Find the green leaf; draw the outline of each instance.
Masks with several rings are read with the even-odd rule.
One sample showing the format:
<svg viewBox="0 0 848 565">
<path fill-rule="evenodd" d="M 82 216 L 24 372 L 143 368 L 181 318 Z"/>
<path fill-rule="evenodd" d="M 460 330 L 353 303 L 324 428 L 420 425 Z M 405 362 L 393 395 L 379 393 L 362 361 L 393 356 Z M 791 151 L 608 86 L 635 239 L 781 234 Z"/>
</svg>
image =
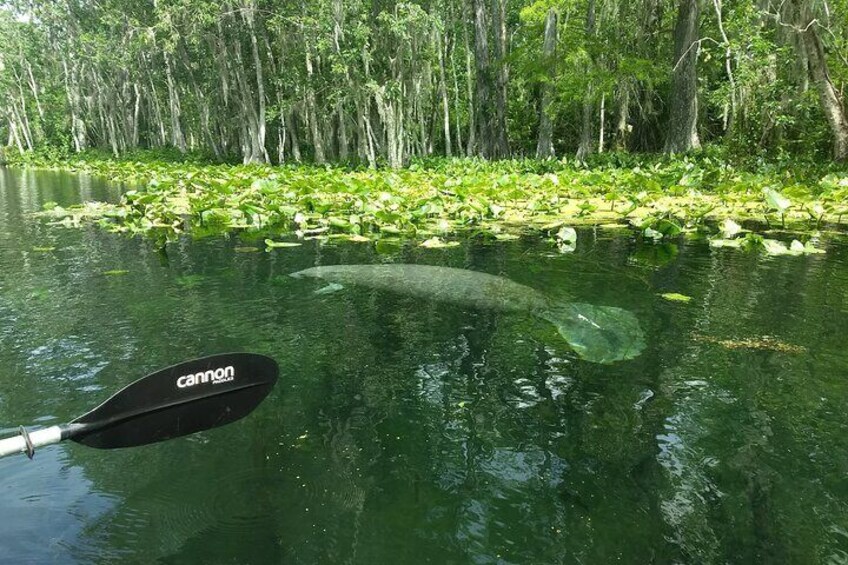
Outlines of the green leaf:
<svg viewBox="0 0 848 565">
<path fill-rule="evenodd" d="M 268 249 L 285 248 L 298 247 L 303 244 L 296 242 L 277 242 L 270 239 L 265 239 L 264 242 Z"/>
<path fill-rule="evenodd" d="M 722 233 L 726 239 L 731 239 L 735 236 L 742 231 L 741 226 L 731 219 L 729 218 L 723 222 L 722 227 Z"/>
<path fill-rule="evenodd" d="M 666 300 L 670 301 L 679 302 L 689 302 L 693 299 L 689 296 L 678 293 L 670 292 L 672 293 L 663 293 L 659 295 Z"/>
<path fill-rule="evenodd" d="M 709 245 L 714 248 L 741 248 L 744 240 L 740 239 L 724 239 L 718 238 L 710 240 Z"/>
<path fill-rule="evenodd" d="M 792 206 L 792 202 L 787 198 L 778 192 L 770 188 L 766 188 L 764 191 L 765 199 L 768 206 L 772 209 L 782 213 L 784 212 Z"/>
<path fill-rule="evenodd" d="M 660 231 L 656 230 L 651 227 L 647 227 L 643 232 L 644 237 L 647 239 L 651 239 L 656 241 L 662 239 L 663 235 Z"/>
<path fill-rule="evenodd" d="M 425 241 L 420 244 L 421 247 L 430 248 L 448 248 L 460 246 L 460 242 L 454 241 L 446 242 L 437 237 L 433 237 Z"/>
<path fill-rule="evenodd" d="M 571 227 L 565 227 L 560 228 L 555 237 L 559 242 L 571 244 L 576 244 L 577 240 L 577 234 L 575 229 Z"/>
</svg>

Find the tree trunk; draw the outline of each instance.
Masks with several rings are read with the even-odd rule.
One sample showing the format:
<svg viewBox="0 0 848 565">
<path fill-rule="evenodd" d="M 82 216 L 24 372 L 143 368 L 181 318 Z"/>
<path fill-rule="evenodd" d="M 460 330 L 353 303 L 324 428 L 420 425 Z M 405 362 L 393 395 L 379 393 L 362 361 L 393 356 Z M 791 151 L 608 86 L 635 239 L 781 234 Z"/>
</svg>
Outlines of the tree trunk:
<svg viewBox="0 0 848 565">
<path fill-rule="evenodd" d="M 288 121 L 290 125 L 290 131 L 292 156 L 295 161 L 299 163 L 303 160 L 301 155 L 299 139 L 297 134 L 298 130 L 298 127 L 296 123 L 296 115 L 293 110 Z"/>
<path fill-rule="evenodd" d="M 674 34 L 675 40 L 675 50 L 668 130 L 668 135 L 664 149 L 665 153 L 679 153 L 701 148 L 697 130 L 698 112 L 697 79 L 697 59 L 700 46 L 699 39 L 699 9 L 698 0 L 680 0 L 678 16 Z"/>
<path fill-rule="evenodd" d="M 251 48 L 257 86 L 257 99 L 258 113 L 256 117 L 255 131 L 251 140 L 251 154 L 245 158 L 247 162 L 269 163 L 270 159 L 265 146 L 266 128 L 266 106 L 264 80 L 261 60 L 259 54 L 254 15 L 255 9 L 252 3 L 247 3 L 243 13 L 250 33 Z"/>
<path fill-rule="evenodd" d="M 454 90 L 453 94 L 454 98 L 453 102 L 454 106 L 454 118 L 455 136 L 457 152 L 458 155 L 462 156 L 463 152 L 463 146 L 460 119 L 461 112 L 460 111 L 460 91 L 459 82 L 457 74 L 457 66 L 454 57 L 456 49 L 451 49 L 451 68 Z"/>
<path fill-rule="evenodd" d="M 169 95 L 169 101 L 171 121 L 172 145 L 182 153 L 186 153 L 186 147 L 180 121 L 181 115 L 181 107 L 179 97 L 173 75 L 171 59 L 168 53 L 164 52 L 165 65 L 166 69 L 166 76 Z"/>
<path fill-rule="evenodd" d="M 835 87 L 830 77 L 824 46 L 818 33 L 818 24 L 809 12 L 809 6 L 804 6 L 802 13 L 801 35 L 806 48 L 809 64 L 810 75 L 818 92 L 820 105 L 830 128 L 833 139 L 833 156 L 836 161 L 848 161 L 848 116 L 845 109 L 842 92 Z"/>
<path fill-rule="evenodd" d="M 309 125 L 313 142 L 314 154 L 314 161 L 318 164 L 324 164 L 326 160 L 324 150 L 323 143 L 317 118 L 316 104 L 314 90 L 312 83 L 314 71 L 311 56 L 311 48 L 307 41 L 305 52 L 305 59 L 307 74 L 306 95 L 306 102 Z"/>
<path fill-rule="evenodd" d="M 447 157 L 452 157 L 452 150 L 450 124 L 450 106 L 446 83 L 445 70 L 445 59 L 446 43 L 438 31 L 432 32 L 437 35 L 437 47 L 439 51 L 439 87 L 442 104 L 443 118 L 443 127 L 445 147 L 445 153 Z"/>
<path fill-rule="evenodd" d="M 466 156 L 470 156 L 477 150 L 477 133 L 476 112 L 474 96 L 474 74 L 472 71 L 472 52 L 468 35 L 467 25 L 463 25 L 464 39 L 466 58 L 466 82 L 468 106 L 468 137 L 466 149 Z"/>
<path fill-rule="evenodd" d="M 542 159 L 553 158 L 555 154 L 552 142 L 553 120 L 551 108 L 552 86 L 547 82 L 541 85 L 540 122 L 536 153 L 536 157 Z M 556 77 L 556 68 L 555 64 L 557 36 L 557 26 L 558 16 L 555 8 L 550 8 L 547 14 L 545 26 L 543 52 L 545 67 L 551 70 L 548 82 Z"/>
<path fill-rule="evenodd" d="M 348 153 L 349 143 L 347 132 L 346 117 L 343 105 L 340 100 L 337 104 L 338 130 L 338 156 L 340 161 L 344 163 L 348 161 L 349 157 Z"/>
<path fill-rule="evenodd" d="M 605 93 L 602 93 L 600 104 L 599 115 L 599 127 L 598 150 L 599 153 L 603 153 L 605 145 Z"/>
<path fill-rule="evenodd" d="M 74 150 L 78 153 L 82 151 L 86 148 L 85 130 L 84 124 L 79 116 L 80 111 L 79 104 L 80 98 L 76 72 L 70 73 L 66 58 L 62 56 L 62 62 L 66 94 L 68 102 L 68 106 L 71 116 L 71 135 L 74 145 Z"/>
<path fill-rule="evenodd" d="M 725 31 L 723 23 L 722 4 L 722 0 L 712 0 L 717 19 L 718 26 L 725 48 L 725 71 L 727 75 L 730 86 L 730 98 L 729 102 L 725 104 L 723 120 L 723 128 L 726 134 L 730 133 L 731 129 L 734 125 L 737 111 L 737 90 L 735 78 L 732 69 L 732 53 L 730 41 Z"/>
<path fill-rule="evenodd" d="M 493 158 L 505 158 L 509 156 L 509 149 L 507 125 L 506 121 L 508 77 L 507 52 L 508 52 L 506 22 L 506 0 L 493 0 L 493 12 L 492 25 L 494 33 L 494 52 L 497 69 L 495 96 L 495 110 L 493 150 Z"/>
<path fill-rule="evenodd" d="M 485 158 L 491 158 L 494 153 L 494 138 L 492 124 L 493 117 L 491 104 L 492 86 L 493 81 L 490 63 L 488 41 L 488 30 L 485 4 L 485 0 L 473 0 L 474 14 L 476 82 L 476 107 L 477 143 L 480 155 Z"/>
<path fill-rule="evenodd" d="M 22 142 L 18 133 L 17 121 L 15 116 L 10 106 L 10 108 L 7 111 L 10 135 L 10 138 L 13 138 L 15 144 L 18 149 L 19 153 L 23 154 L 25 151 Z"/>
<path fill-rule="evenodd" d="M 619 83 L 618 94 L 618 116 L 616 128 L 615 144 L 615 148 L 620 151 L 627 151 L 628 143 L 628 138 L 630 130 L 630 85 L 626 80 Z"/>
<path fill-rule="evenodd" d="M 594 135 L 593 130 L 594 122 L 593 118 L 594 112 L 594 87 L 590 79 L 584 97 L 582 109 L 581 132 L 580 141 L 576 155 L 576 159 L 583 160 L 590 154 L 594 152 Z M 590 0 L 587 7 L 586 34 L 587 41 L 591 41 L 595 34 L 595 0 Z M 589 67 L 591 68 L 593 64 L 590 53 L 590 60 Z"/>
<path fill-rule="evenodd" d="M 285 118 L 285 116 L 281 108 L 279 118 L 280 122 L 280 126 L 278 130 L 277 159 L 277 164 L 283 164 L 285 161 L 285 146 L 287 138 L 287 132 Z"/>
</svg>

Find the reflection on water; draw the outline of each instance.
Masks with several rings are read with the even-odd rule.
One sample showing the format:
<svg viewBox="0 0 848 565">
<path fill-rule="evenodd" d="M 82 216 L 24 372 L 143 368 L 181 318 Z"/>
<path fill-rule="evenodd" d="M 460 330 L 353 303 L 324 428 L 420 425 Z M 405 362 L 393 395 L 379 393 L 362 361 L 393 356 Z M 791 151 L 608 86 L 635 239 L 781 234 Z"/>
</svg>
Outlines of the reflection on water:
<svg viewBox="0 0 848 565">
<path fill-rule="evenodd" d="M 32 463 L 21 457 L 0 459 L 0 562 L 95 562 L 477 563 L 640 562 L 668 563 L 843 562 L 848 558 L 848 425 L 843 415 L 848 393 L 846 245 L 834 244 L 825 256 L 768 258 L 698 245 L 683 246 L 660 263 L 628 236 L 582 230 L 576 254 L 561 256 L 542 242 L 474 243 L 440 251 L 406 247 L 384 256 L 361 244 L 310 245 L 266 253 L 236 253 L 233 248 L 253 244 L 237 237 L 179 241 L 160 257 L 147 243 L 90 229 L 68 230 L 30 217 L 43 203 L 116 198 L 120 189 L 86 177 L 0 170 L 0 433 L 10 435 L 18 424 L 50 425 L 76 417 L 128 382 L 163 366 L 201 355 L 245 349 L 277 358 L 282 379 L 270 397 L 246 420 L 187 438 L 129 450 L 99 451 L 72 444 L 41 449 Z M 648 345 L 640 357 L 612 365 L 588 364 L 573 352 L 551 324 L 529 315 L 430 300 L 426 295 L 349 286 L 315 294 L 316 285 L 288 275 L 318 265 L 377 263 L 439 265 L 495 275 L 538 290 L 551 300 L 620 306 L 638 316 Z M 722 341 L 767 337 L 807 349 L 783 351 L 722 346 Z M 675 291 L 694 297 L 689 304 L 665 302 L 656 293 Z"/>
</svg>

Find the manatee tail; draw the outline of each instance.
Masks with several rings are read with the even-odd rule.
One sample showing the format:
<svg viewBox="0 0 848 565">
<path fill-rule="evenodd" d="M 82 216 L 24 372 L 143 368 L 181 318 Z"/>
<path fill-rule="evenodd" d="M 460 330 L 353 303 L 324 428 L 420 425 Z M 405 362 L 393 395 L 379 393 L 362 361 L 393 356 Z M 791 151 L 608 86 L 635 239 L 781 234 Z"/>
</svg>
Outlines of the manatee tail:
<svg viewBox="0 0 848 565">
<path fill-rule="evenodd" d="M 556 304 L 540 315 L 556 326 L 559 332 L 581 358 L 587 361 L 606 364 L 637 357 L 645 347 L 644 335 L 636 316 L 630 312 L 621 308 L 580 303 Z"/>
</svg>

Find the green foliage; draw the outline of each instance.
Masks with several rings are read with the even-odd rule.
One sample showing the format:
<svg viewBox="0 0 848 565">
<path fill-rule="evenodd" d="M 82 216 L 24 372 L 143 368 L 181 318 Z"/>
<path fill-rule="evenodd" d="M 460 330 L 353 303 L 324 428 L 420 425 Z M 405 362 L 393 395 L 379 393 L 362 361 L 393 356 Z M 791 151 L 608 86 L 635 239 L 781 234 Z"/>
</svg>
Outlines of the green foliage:
<svg viewBox="0 0 848 565">
<path fill-rule="evenodd" d="M 284 161 L 323 157 L 330 162 L 403 165 L 412 157 L 482 154 L 480 138 L 478 79 L 502 81 L 510 150 L 514 156 L 535 154 L 544 91 L 553 124 L 553 143 L 556 155 L 573 154 L 582 136 L 584 107 L 592 108 L 593 152 L 599 148 L 599 125 L 604 122 L 605 148 L 659 152 L 664 143 L 674 61 L 673 28 L 678 1 L 590 2 L 583 0 L 529 0 L 505 3 L 506 54 L 496 53 L 495 2 L 483 2 L 490 68 L 476 69 L 476 21 L 467 1 L 386 2 L 306 0 L 302 2 L 181 0 L 170 2 L 10 2 L 0 13 L 0 139 L 22 150 L 80 151 L 92 146 L 124 158 L 138 148 L 176 147 L 175 152 L 197 151 L 217 161 Z M 814 19 L 825 50 L 829 75 L 839 91 L 848 77 L 845 54 L 848 32 L 845 1 L 803 3 L 705 3 L 701 9 L 698 66 L 700 139 L 742 155 L 784 160 L 829 161 L 834 137 L 821 110 L 818 91 L 802 61 L 792 5 L 802 5 Z M 545 19 L 551 9 L 558 14 L 556 49 L 552 55 L 543 55 Z M 595 6 L 592 30 L 587 24 L 589 5 Z"/>
<path fill-rule="evenodd" d="M 86 172 L 119 181 L 136 183 L 140 188 L 128 191 L 117 205 L 93 203 L 65 209 L 55 205 L 42 214 L 71 227 L 94 221 L 110 230 L 168 240 L 188 231 L 197 237 L 234 230 L 274 234 L 293 234 L 300 238 L 325 240 L 339 238 L 363 241 L 399 236 L 428 242 L 427 247 L 444 247 L 444 236 L 472 233 L 495 239 L 528 232 L 553 235 L 559 243 L 573 245 L 577 234 L 566 225 L 629 222 L 648 239 L 671 240 L 699 230 L 716 231 L 711 226 L 729 217 L 741 222 L 766 218 L 777 208 L 787 223 L 800 229 L 816 229 L 823 223 L 842 223 L 848 184 L 848 173 L 829 172 L 817 178 L 807 169 L 801 177 L 785 171 L 781 176 L 739 168 L 711 157 L 677 160 L 609 156 L 606 165 L 597 160 L 595 169 L 573 161 L 510 160 L 493 163 L 480 160 L 427 160 L 403 170 L 367 170 L 328 167 L 201 164 L 193 160 L 159 161 L 140 153 L 134 161 L 105 160 L 91 154 L 68 161 L 40 162 L 45 165 Z M 726 237 L 734 237 L 742 231 L 736 223 L 725 223 Z M 269 249 L 291 245 L 268 238 L 265 243 Z"/>
</svg>

